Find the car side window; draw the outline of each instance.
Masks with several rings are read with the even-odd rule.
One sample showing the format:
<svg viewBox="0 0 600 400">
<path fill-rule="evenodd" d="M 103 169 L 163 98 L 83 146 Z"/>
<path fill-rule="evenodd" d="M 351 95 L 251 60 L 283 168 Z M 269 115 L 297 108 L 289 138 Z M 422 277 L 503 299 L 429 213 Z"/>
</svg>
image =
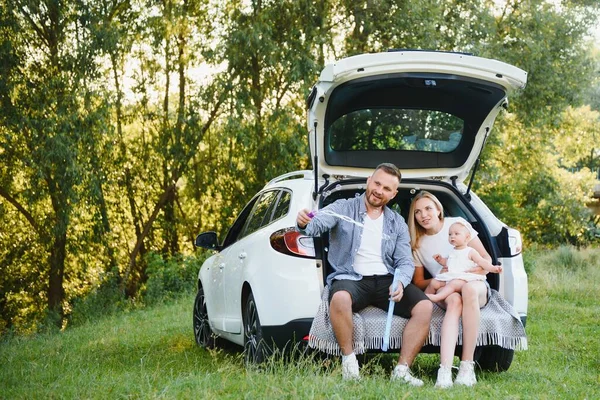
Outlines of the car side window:
<svg viewBox="0 0 600 400">
<path fill-rule="evenodd" d="M 243 237 L 249 235 L 259 229 L 270 221 L 270 215 L 276 200 L 279 193 L 278 191 L 269 191 L 262 194 L 260 198 L 256 203 L 248 220 L 242 234 Z"/>
<path fill-rule="evenodd" d="M 285 216 L 288 213 L 291 201 L 291 193 L 287 191 L 282 191 L 275 209 L 271 220 L 274 221 Z"/>
<path fill-rule="evenodd" d="M 241 234 L 251 212 L 257 200 L 257 197 L 255 197 L 246 205 L 240 214 L 230 228 L 224 241 L 222 247 L 225 248 L 229 246 L 243 236 L 239 235 Z"/>
</svg>

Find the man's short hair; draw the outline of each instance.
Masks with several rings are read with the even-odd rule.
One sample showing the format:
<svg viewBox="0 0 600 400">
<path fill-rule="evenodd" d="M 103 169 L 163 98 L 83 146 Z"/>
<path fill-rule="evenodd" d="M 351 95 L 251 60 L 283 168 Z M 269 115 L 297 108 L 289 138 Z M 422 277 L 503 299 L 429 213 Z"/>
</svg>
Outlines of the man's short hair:
<svg viewBox="0 0 600 400">
<path fill-rule="evenodd" d="M 400 170 L 393 164 L 391 163 L 380 163 L 376 168 L 374 172 L 375 173 L 376 171 L 381 169 L 385 172 L 398 178 L 398 182 L 400 183 L 402 178 Z"/>
</svg>

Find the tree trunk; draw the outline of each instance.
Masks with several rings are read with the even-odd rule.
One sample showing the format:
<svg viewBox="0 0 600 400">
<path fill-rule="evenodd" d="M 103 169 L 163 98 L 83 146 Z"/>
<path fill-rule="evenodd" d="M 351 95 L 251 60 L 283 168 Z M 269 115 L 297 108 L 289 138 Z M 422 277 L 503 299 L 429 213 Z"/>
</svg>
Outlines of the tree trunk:
<svg viewBox="0 0 600 400">
<path fill-rule="evenodd" d="M 50 251 L 49 262 L 50 266 L 49 277 L 49 285 L 47 294 L 48 308 L 51 312 L 56 312 L 60 318 L 59 322 L 61 325 L 64 314 L 63 303 L 65 296 L 64 286 L 63 288 L 67 235 L 65 230 L 60 232 L 56 232 Z"/>
</svg>

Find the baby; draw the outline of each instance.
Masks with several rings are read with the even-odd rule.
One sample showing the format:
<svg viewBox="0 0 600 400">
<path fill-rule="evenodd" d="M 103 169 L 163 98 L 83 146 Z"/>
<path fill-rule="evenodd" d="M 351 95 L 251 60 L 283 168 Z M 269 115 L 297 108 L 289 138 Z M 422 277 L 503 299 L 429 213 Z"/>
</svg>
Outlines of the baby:
<svg viewBox="0 0 600 400">
<path fill-rule="evenodd" d="M 485 259 L 474 249 L 466 245 L 471 241 L 471 236 L 467 227 L 462 222 L 454 222 L 449 229 L 449 243 L 455 247 L 449 254 L 448 258 L 444 258 L 439 254 L 434 255 L 434 259 L 443 266 L 447 267 L 448 272 L 439 274 L 433 279 L 425 290 L 425 294 L 434 302 L 440 302 L 454 292 L 461 292 L 462 287 L 467 281 L 480 280 L 486 280 L 485 275 L 468 272 L 473 268 L 479 266 L 488 272 L 499 273 L 503 271 L 501 266 L 494 265 Z"/>
</svg>

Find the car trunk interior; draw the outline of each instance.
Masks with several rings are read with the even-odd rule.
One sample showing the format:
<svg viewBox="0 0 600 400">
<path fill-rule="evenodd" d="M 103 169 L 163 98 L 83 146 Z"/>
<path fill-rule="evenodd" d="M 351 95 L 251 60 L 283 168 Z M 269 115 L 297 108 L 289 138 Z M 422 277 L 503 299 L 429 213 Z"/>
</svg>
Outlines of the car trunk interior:
<svg viewBox="0 0 600 400">
<path fill-rule="evenodd" d="M 449 184 L 442 182 L 403 180 L 396 196 L 387 206 L 396 211 L 407 221 L 410 205 L 413 197 L 421 190 L 427 190 L 436 196 L 442 204 L 445 216 L 456 217 L 463 217 L 472 224 L 484 246 L 492 258 L 493 262 L 497 263 L 497 253 L 491 237 L 486 228 L 480 223 L 480 219 L 475 211 L 457 190 Z M 366 185 L 366 179 L 346 179 L 348 180 L 337 181 L 324 188 L 320 200 L 319 209 L 324 207 L 339 199 L 348 199 L 364 193 Z M 315 244 L 317 251 L 317 256 L 323 260 L 324 278 L 332 271 L 325 256 L 328 243 L 328 235 L 324 234 Z M 488 274 L 487 279 L 491 288 L 498 290 L 499 286 L 499 279 L 498 274 Z"/>
</svg>

